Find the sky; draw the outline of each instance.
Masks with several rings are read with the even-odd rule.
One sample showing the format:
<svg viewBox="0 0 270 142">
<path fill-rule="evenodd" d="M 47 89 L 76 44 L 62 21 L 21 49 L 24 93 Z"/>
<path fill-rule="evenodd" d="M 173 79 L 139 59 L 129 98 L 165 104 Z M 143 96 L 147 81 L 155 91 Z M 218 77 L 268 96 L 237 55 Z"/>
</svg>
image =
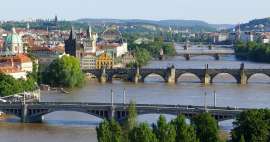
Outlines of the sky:
<svg viewBox="0 0 270 142">
<path fill-rule="evenodd" d="M 0 6 L 0 20 L 20 20 L 40 18 L 44 19 L 53 18 L 56 14 L 60 19 L 73 20 L 83 18 L 104 18 L 127 19 L 149 19 L 153 20 L 172 19 L 197 20 L 202 20 L 214 24 L 234 24 L 247 22 L 252 19 L 270 17 L 270 0 L 2 0 Z"/>
</svg>

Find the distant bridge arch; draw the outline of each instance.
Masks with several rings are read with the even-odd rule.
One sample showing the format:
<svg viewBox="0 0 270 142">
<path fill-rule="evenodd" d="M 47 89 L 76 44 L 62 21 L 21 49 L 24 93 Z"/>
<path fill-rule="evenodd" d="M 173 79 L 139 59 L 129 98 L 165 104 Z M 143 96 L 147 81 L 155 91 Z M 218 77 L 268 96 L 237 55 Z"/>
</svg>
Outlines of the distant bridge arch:
<svg viewBox="0 0 270 142">
<path fill-rule="evenodd" d="M 264 77 L 264 80 L 263 81 L 268 80 L 266 81 L 270 83 L 270 74 L 264 73 L 255 73 L 251 75 L 250 75 L 247 80 L 249 82 L 251 82 L 252 79 L 254 79 L 258 78 L 258 80 L 262 80 L 260 77 Z M 257 81 L 260 82 L 261 82 L 261 81 Z M 257 77 L 258 75 L 259 77 Z"/>
</svg>

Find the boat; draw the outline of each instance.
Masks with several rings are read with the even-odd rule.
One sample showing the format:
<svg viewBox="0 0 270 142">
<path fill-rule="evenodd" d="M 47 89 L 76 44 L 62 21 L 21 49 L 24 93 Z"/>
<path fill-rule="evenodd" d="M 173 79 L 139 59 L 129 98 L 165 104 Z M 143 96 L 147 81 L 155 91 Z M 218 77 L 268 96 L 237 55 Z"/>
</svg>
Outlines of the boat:
<svg viewBox="0 0 270 142">
<path fill-rule="evenodd" d="M 63 93 L 68 94 L 71 93 L 65 90 L 63 89 L 65 88 L 60 88 L 60 91 Z"/>
</svg>

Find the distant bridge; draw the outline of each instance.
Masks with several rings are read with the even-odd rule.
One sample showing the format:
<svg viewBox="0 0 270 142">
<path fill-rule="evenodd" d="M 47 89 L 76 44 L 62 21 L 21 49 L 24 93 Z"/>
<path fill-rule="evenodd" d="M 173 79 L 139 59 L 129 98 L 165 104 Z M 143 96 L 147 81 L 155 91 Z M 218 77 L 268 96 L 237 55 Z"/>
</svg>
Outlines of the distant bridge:
<svg viewBox="0 0 270 142">
<path fill-rule="evenodd" d="M 192 43 L 187 42 L 184 44 L 180 44 L 182 45 L 176 44 L 174 45 L 177 46 L 182 46 L 183 48 L 183 50 L 179 50 L 178 48 L 176 55 L 178 56 L 182 56 L 185 57 L 186 60 L 190 60 L 190 58 L 194 56 L 198 56 L 205 55 L 214 57 L 217 60 L 221 59 L 220 58 L 220 56 L 230 55 L 234 55 L 235 53 L 234 49 L 230 47 L 234 47 L 233 46 L 229 45 L 214 45 L 216 46 L 210 45 L 198 45 L 197 43 L 198 48 L 194 49 L 195 48 L 190 48 L 195 45 L 191 45 Z M 224 49 L 213 48 L 217 46 L 220 47 L 226 47 L 226 49 L 222 48 Z M 206 48 L 208 49 L 205 49 Z"/>
<path fill-rule="evenodd" d="M 198 49 L 200 50 L 178 50 L 176 54 L 177 56 L 181 56 L 185 57 L 186 60 L 190 60 L 191 57 L 196 56 L 200 56 L 204 55 L 211 56 L 215 58 L 215 60 L 219 60 L 220 58 L 220 56 L 230 55 L 234 55 L 235 53 L 235 51 L 230 49 L 222 50 L 221 49 L 215 50 L 214 49 L 210 50 L 202 50 Z"/>
<path fill-rule="evenodd" d="M 25 103 L 27 104 L 19 103 L 0 103 L 0 111 L 10 115 L 14 115 L 21 118 L 21 122 L 26 123 L 42 122 L 42 116 L 43 116 L 52 112 L 61 111 L 73 111 L 86 113 L 97 117 L 103 119 L 110 119 L 114 118 L 115 120 L 120 121 L 124 120 L 128 115 L 128 104 L 100 103 L 93 103 L 71 102 L 36 102 L 34 103 Z M 194 116 L 204 112 L 208 112 L 219 121 L 227 120 L 230 119 L 234 119 L 238 114 L 247 109 L 241 108 L 217 107 L 196 106 L 180 105 L 173 105 L 151 104 L 136 104 L 136 107 L 138 115 L 149 114 L 155 114 L 184 115 L 188 118 L 192 118 Z"/>
<path fill-rule="evenodd" d="M 170 83 L 176 83 L 179 77 L 183 75 L 188 73 L 197 76 L 200 80 L 201 83 L 206 84 L 211 84 L 216 76 L 223 73 L 226 73 L 234 77 L 238 84 L 247 84 L 249 79 L 254 75 L 257 74 L 264 74 L 270 77 L 270 69 L 245 69 L 243 63 L 239 69 L 212 69 L 208 68 L 208 65 L 206 65 L 205 69 L 175 69 L 174 66 L 163 69 L 155 68 L 143 68 L 121 69 L 98 69 L 82 70 L 86 73 L 89 73 L 93 75 L 102 83 L 108 82 L 112 81 L 113 77 L 117 76 L 127 81 L 138 83 L 139 82 L 144 82 L 145 78 L 151 74 L 155 74 L 161 76 L 164 80 L 165 82 Z"/>
</svg>

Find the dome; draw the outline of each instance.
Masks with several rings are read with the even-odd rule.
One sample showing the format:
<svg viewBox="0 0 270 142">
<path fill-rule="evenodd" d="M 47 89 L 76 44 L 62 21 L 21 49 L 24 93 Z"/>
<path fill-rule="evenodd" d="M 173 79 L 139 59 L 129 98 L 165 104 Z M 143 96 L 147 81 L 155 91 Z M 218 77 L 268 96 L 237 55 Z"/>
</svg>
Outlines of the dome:
<svg viewBox="0 0 270 142">
<path fill-rule="evenodd" d="M 8 35 L 5 39 L 5 51 L 7 51 L 15 53 L 23 53 L 23 43 L 21 38 L 16 32 L 15 28 L 13 28 L 12 34 Z"/>
<path fill-rule="evenodd" d="M 104 31 L 101 38 L 106 41 L 113 42 L 117 42 L 122 41 L 122 35 L 118 29 L 116 28 L 118 27 L 111 27 Z"/>
</svg>

